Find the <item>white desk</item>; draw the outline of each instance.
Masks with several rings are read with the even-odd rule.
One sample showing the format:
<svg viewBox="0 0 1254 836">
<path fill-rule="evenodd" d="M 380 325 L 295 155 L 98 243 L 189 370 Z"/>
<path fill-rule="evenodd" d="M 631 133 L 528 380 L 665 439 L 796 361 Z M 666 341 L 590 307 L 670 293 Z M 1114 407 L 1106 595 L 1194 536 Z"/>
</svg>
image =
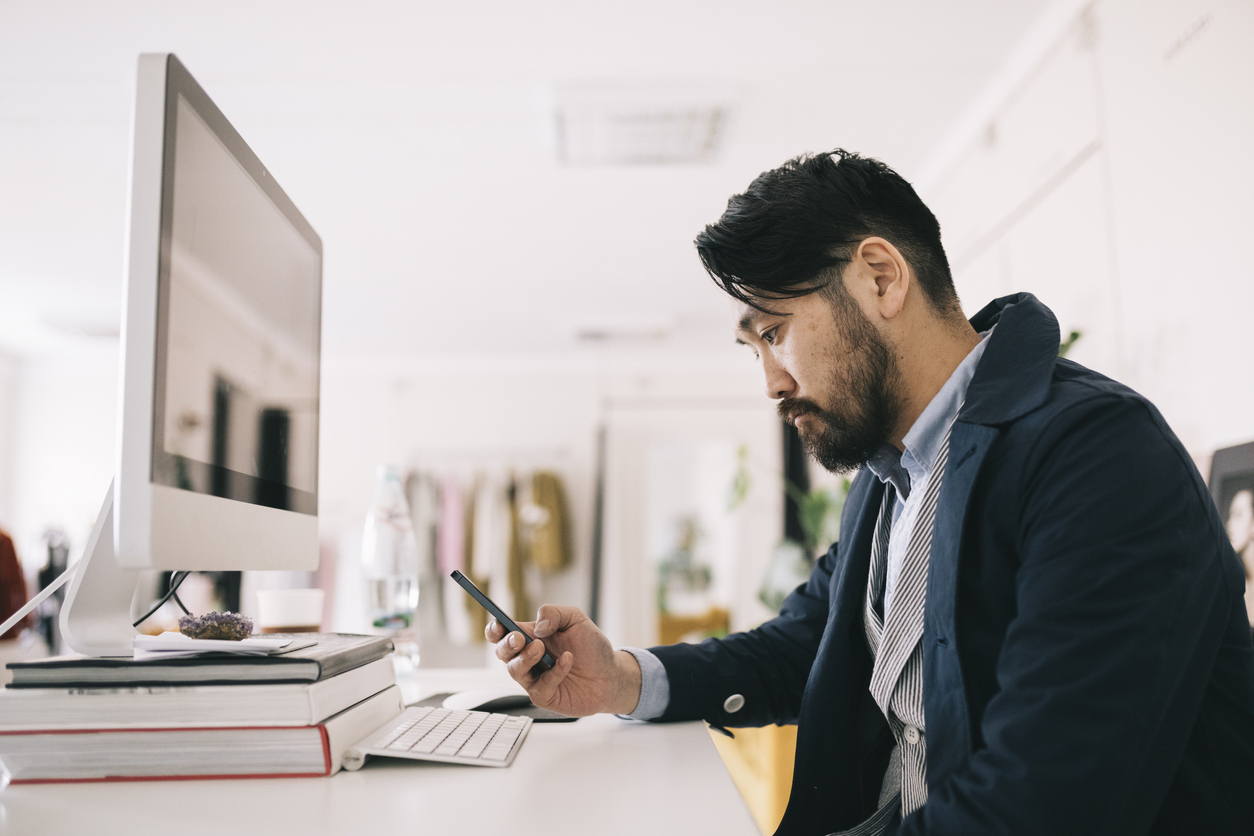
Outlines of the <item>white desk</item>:
<svg viewBox="0 0 1254 836">
<path fill-rule="evenodd" d="M 145 834 L 299 834 L 303 835 L 482 834 L 489 836 L 580 834 L 715 834 L 757 836 L 758 831 L 702 723 L 641 724 L 601 715 L 568 723 L 535 724 L 511 768 L 499 769 L 374 760 L 358 772 L 306 779 L 100 783 L 11 786 L 0 794 L 0 833 L 24 836 L 87 834 L 138 836 Z M 407 702 L 441 690 L 454 690 L 500 679 L 486 673 L 422 671 L 405 685 Z"/>
</svg>

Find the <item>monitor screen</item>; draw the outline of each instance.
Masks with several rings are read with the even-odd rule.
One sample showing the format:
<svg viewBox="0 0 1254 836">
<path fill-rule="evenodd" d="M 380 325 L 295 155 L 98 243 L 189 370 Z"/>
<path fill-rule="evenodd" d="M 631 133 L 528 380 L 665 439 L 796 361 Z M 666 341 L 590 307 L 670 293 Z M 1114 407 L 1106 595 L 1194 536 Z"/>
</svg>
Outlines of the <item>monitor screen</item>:
<svg viewBox="0 0 1254 836">
<path fill-rule="evenodd" d="M 153 425 L 152 482 L 174 488 L 308 514 L 316 514 L 321 288 L 320 241 L 242 141 L 195 84 L 173 61 L 167 92 L 165 157 L 163 168 L 157 334 Z"/>
</svg>

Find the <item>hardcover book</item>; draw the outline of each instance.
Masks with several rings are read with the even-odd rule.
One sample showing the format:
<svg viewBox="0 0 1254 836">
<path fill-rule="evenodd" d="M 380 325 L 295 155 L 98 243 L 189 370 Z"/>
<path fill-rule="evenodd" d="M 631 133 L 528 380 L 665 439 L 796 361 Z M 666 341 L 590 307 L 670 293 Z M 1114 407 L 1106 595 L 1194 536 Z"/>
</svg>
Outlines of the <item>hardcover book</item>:
<svg viewBox="0 0 1254 836">
<path fill-rule="evenodd" d="M 316 724 L 396 684 L 392 659 L 382 658 L 334 677 L 310 683 L 49 688 L 19 688 L 0 691 L 0 731 L 158 727 L 306 726 Z"/>
<path fill-rule="evenodd" d="M 313 726 L 263 726 L 216 728 L 38 729 L 0 732 L 0 758 L 9 770 L 14 784 L 64 782 L 326 776 L 339 771 L 345 751 L 400 714 L 403 702 L 399 688 L 395 685 Z"/>
<path fill-rule="evenodd" d="M 345 634 L 305 634 L 285 636 L 297 640 L 315 640 L 315 644 L 268 656 L 243 656 L 227 654 L 209 654 L 171 659 L 135 659 L 128 657 L 61 656 L 8 664 L 13 678 L 8 688 L 89 688 L 105 686 L 227 685 L 247 683 L 308 683 L 327 679 L 382 658 L 394 650 L 388 637 Z M 285 634 L 274 634 L 266 638 L 280 638 Z"/>
</svg>

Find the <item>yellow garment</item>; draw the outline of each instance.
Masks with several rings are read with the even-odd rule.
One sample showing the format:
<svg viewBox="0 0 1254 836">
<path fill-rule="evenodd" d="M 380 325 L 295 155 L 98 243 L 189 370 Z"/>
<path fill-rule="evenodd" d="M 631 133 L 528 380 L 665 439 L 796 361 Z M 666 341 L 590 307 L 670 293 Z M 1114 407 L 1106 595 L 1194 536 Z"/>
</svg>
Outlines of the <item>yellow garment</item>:
<svg viewBox="0 0 1254 836">
<path fill-rule="evenodd" d="M 572 561 L 566 503 L 562 483 L 558 474 L 546 471 L 539 471 L 533 474 L 531 482 L 531 502 L 545 511 L 532 533 L 530 548 L 530 563 L 544 573 L 554 573 L 568 568 Z"/>
<path fill-rule="evenodd" d="M 508 574 L 510 590 L 513 599 L 514 617 L 529 620 L 531 611 L 527 593 L 524 572 L 524 562 L 527 556 L 527 547 L 519 514 L 520 494 L 515 483 L 511 483 L 509 491 L 509 505 L 510 531 L 508 551 Z"/>
</svg>

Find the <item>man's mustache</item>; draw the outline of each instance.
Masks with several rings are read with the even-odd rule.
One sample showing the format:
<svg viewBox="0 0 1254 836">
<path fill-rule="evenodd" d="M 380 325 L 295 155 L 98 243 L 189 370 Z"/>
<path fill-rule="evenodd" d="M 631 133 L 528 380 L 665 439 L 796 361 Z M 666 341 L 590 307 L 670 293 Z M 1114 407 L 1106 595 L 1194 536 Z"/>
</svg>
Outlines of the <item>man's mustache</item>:
<svg viewBox="0 0 1254 836">
<path fill-rule="evenodd" d="M 792 423 L 799 416 L 810 413 L 822 414 L 823 410 L 816 403 L 804 398 L 784 398 L 777 405 L 777 412 L 780 418 L 787 422 Z"/>
</svg>

